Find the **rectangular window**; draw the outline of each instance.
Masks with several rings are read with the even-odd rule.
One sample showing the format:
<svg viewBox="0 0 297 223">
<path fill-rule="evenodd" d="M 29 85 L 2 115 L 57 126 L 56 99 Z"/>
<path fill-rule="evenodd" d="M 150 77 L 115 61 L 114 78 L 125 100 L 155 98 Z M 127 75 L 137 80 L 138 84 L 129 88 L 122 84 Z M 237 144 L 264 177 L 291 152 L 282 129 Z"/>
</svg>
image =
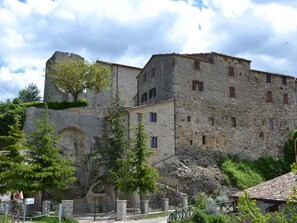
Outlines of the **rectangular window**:
<svg viewBox="0 0 297 223">
<path fill-rule="evenodd" d="M 192 83 L 192 90 L 204 91 L 203 90 L 203 82 L 197 80 L 193 80 Z"/>
<path fill-rule="evenodd" d="M 193 145 L 193 140 L 190 140 L 190 145 Z"/>
<path fill-rule="evenodd" d="M 153 88 L 149 90 L 149 98 L 153 98 L 156 97 L 156 88 Z"/>
<path fill-rule="evenodd" d="M 142 118 L 142 114 L 141 113 L 137 113 L 137 121 L 140 121 Z"/>
<path fill-rule="evenodd" d="M 266 74 L 266 81 L 267 83 L 271 83 L 271 74 Z"/>
<path fill-rule="evenodd" d="M 205 145 L 206 145 L 206 136 L 202 136 L 202 144 Z"/>
<path fill-rule="evenodd" d="M 273 128 L 274 130 L 274 120 L 273 119 L 269 119 L 268 122 L 268 128 L 272 130 Z"/>
<path fill-rule="evenodd" d="M 208 121 L 209 121 L 209 125 L 212 126 L 214 126 L 215 122 L 215 119 L 212 117 L 210 117 Z"/>
<path fill-rule="evenodd" d="M 195 70 L 199 70 L 200 68 L 200 61 L 196 60 L 194 62 L 194 68 Z"/>
<path fill-rule="evenodd" d="M 236 127 L 236 118 L 235 117 L 231 117 L 231 127 Z"/>
<path fill-rule="evenodd" d="M 187 121 L 190 122 L 191 122 L 191 116 L 187 116 Z"/>
<path fill-rule="evenodd" d="M 229 97 L 235 97 L 235 88 L 233 87 L 229 87 Z"/>
<path fill-rule="evenodd" d="M 147 76 L 145 72 L 143 75 L 143 82 L 146 82 L 147 80 Z"/>
<path fill-rule="evenodd" d="M 157 113 L 150 113 L 150 122 L 157 122 Z"/>
<path fill-rule="evenodd" d="M 233 66 L 229 66 L 229 76 L 234 76 L 234 67 Z"/>
<path fill-rule="evenodd" d="M 288 98 L 288 94 L 283 94 L 283 102 L 284 104 L 288 104 L 289 100 Z"/>
<path fill-rule="evenodd" d="M 283 85 L 287 85 L 287 78 L 286 77 L 282 77 L 282 83 Z"/>
<path fill-rule="evenodd" d="M 157 148 L 158 146 L 158 138 L 156 137 L 151 137 L 151 148 Z"/>
<path fill-rule="evenodd" d="M 272 97 L 272 91 L 267 91 L 267 102 L 273 103 L 271 102 L 273 102 Z"/>
<path fill-rule="evenodd" d="M 147 92 L 146 92 L 142 94 L 141 100 L 142 102 L 146 102 L 147 100 Z"/>
<path fill-rule="evenodd" d="M 155 77 L 155 67 L 153 67 L 151 71 L 152 73 L 152 77 Z"/>
</svg>

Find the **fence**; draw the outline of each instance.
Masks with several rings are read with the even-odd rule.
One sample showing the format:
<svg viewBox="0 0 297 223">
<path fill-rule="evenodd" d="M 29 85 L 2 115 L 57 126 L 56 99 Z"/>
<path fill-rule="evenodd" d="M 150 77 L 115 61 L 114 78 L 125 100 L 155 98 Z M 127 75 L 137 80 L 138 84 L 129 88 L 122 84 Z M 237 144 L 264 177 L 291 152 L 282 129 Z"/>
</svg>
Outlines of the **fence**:
<svg viewBox="0 0 297 223">
<path fill-rule="evenodd" d="M 193 206 L 189 206 L 187 207 L 186 207 L 179 209 L 176 210 L 169 215 L 168 220 L 167 222 L 170 223 L 174 221 L 183 219 L 188 218 L 192 216 L 194 211 L 194 207 Z"/>
</svg>

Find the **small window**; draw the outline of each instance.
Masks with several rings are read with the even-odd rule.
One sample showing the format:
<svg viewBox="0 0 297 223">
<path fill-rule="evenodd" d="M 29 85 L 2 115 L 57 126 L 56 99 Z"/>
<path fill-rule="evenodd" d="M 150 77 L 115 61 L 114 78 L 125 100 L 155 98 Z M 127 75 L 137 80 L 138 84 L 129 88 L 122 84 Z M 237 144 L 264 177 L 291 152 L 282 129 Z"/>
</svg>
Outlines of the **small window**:
<svg viewBox="0 0 297 223">
<path fill-rule="evenodd" d="M 210 126 L 214 126 L 215 122 L 215 119 L 212 117 L 211 117 L 208 119 L 209 123 Z"/>
<path fill-rule="evenodd" d="M 142 102 L 146 102 L 147 100 L 147 92 L 146 92 L 142 94 L 141 100 Z"/>
<path fill-rule="evenodd" d="M 156 88 L 153 88 L 149 90 L 149 98 L 153 98 L 156 97 Z"/>
<path fill-rule="evenodd" d="M 206 136 L 202 136 L 202 144 L 205 145 L 206 145 Z"/>
<path fill-rule="evenodd" d="M 283 102 L 284 104 L 288 104 L 289 103 L 288 94 L 283 94 Z"/>
<path fill-rule="evenodd" d="M 232 127 L 236 127 L 236 118 L 235 117 L 231 117 L 231 125 Z"/>
<path fill-rule="evenodd" d="M 152 73 L 152 77 L 155 77 L 155 67 L 153 67 L 151 71 Z"/>
<path fill-rule="evenodd" d="M 267 83 L 271 83 L 271 74 L 266 74 L 266 81 Z"/>
<path fill-rule="evenodd" d="M 233 87 L 229 87 L 229 97 L 235 97 L 235 88 Z"/>
<path fill-rule="evenodd" d="M 157 148 L 158 146 L 158 138 L 156 137 L 151 137 L 151 148 Z"/>
<path fill-rule="evenodd" d="M 229 66 L 229 76 L 234 76 L 234 67 L 233 66 Z"/>
<path fill-rule="evenodd" d="M 272 97 L 272 91 L 267 91 L 267 102 L 273 103 L 271 102 L 273 102 Z"/>
<path fill-rule="evenodd" d="M 260 131 L 259 136 L 262 140 L 264 138 L 264 134 L 265 133 L 261 132 Z"/>
<path fill-rule="evenodd" d="M 190 145 L 193 145 L 193 140 L 190 140 Z"/>
<path fill-rule="evenodd" d="M 192 83 L 192 90 L 193 90 L 196 91 L 194 90 L 203 91 L 203 82 L 197 80 L 193 80 Z"/>
<path fill-rule="evenodd" d="M 150 113 L 150 122 L 157 122 L 157 113 Z"/>
<path fill-rule="evenodd" d="M 195 70 L 199 70 L 200 68 L 200 61 L 196 60 L 194 62 L 194 68 Z"/>
<path fill-rule="evenodd" d="M 146 82 L 147 80 L 147 76 L 145 72 L 143 75 L 143 82 Z"/>
<path fill-rule="evenodd" d="M 191 122 L 191 116 L 187 116 L 187 121 L 190 122 Z"/>
<path fill-rule="evenodd" d="M 282 77 L 282 83 L 283 85 L 287 85 L 287 77 Z"/>
<path fill-rule="evenodd" d="M 137 121 L 140 121 L 142 118 L 142 114 L 141 113 L 137 113 Z"/>
<path fill-rule="evenodd" d="M 272 130 L 273 128 L 274 130 L 274 120 L 273 119 L 269 119 L 268 122 L 268 128 Z"/>
</svg>

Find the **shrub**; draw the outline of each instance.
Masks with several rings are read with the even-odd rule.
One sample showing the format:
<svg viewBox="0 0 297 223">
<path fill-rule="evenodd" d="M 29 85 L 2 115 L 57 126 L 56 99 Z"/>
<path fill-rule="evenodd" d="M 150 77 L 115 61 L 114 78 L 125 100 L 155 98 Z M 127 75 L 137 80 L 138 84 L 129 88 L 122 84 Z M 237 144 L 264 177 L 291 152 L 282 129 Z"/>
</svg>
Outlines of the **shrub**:
<svg viewBox="0 0 297 223">
<path fill-rule="evenodd" d="M 227 223 L 227 218 L 225 216 L 221 215 L 208 215 L 207 218 L 208 223 Z"/>
<path fill-rule="evenodd" d="M 192 221 L 195 223 L 208 223 L 207 219 L 207 215 L 202 211 L 203 210 L 197 209 L 193 215 L 192 217 Z"/>
</svg>

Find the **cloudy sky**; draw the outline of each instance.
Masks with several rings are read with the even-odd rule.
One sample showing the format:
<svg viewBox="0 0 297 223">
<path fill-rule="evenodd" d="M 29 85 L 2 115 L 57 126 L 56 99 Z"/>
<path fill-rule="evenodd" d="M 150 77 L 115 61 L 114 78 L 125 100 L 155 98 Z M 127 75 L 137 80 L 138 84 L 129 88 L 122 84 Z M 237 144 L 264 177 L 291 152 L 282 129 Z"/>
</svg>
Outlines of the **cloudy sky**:
<svg viewBox="0 0 297 223">
<path fill-rule="evenodd" d="M 136 66 L 143 67 L 152 54 L 167 53 L 217 52 L 245 58 L 252 61 L 252 68 L 269 72 L 286 74 L 297 77 L 297 0 L 189 0 L 185 1 L 173 0 L 0 0 L 0 101 L 16 97 L 19 90 L 31 83 L 36 83 L 42 92 L 44 83 L 44 69 L 46 61 L 56 51 L 72 52 L 81 55 L 91 62 L 97 59 Z"/>
</svg>

